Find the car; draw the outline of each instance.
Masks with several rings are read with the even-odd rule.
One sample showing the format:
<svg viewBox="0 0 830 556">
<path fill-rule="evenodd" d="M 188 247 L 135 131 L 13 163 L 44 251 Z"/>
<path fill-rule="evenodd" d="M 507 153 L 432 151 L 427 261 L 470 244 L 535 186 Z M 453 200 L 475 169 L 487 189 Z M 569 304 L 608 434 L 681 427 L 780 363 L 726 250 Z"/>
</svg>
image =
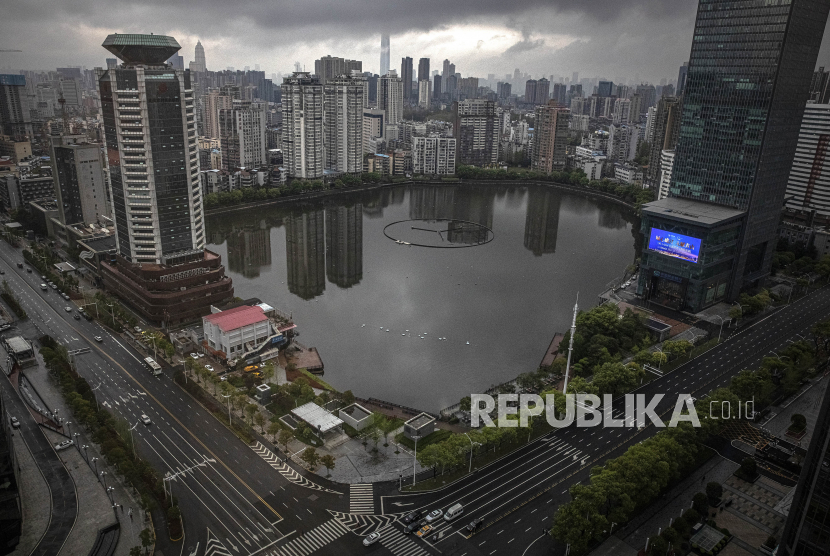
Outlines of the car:
<svg viewBox="0 0 830 556">
<path fill-rule="evenodd" d="M 443 513 L 444 512 L 440 509 L 435 509 L 426 516 L 426 521 L 427 523 L 431 523 L 437 520 L 442 517 Z"/>
<path fill-rule="evenodd" d="M 135 326 L 134 329 L 135 332 L 138 333 L 142 332 L 142 330 L 139 326 Z"/>
<path fill-rule="evenodd" d="M 103 338 L 100 336 L 95 336 L 94 338 L 96 342 L 102 343 L 103 342 Z"/>
<path fill-rule="evenodd" d="M 74 441 L 70 439 L 61 442 L 55 445 L 54 448 L 56 451 L 60 451 L 65 449 L 68 448 L 74 444 Z"/>
<path fill-rule="evenodd" d="M 363 539 L 363 545 L 365 546 L 369 546 L 373 544 L 379 540 L 380 538 L 380 533 L 376 532 L 373 532 Z"/>
<path fill-rule="evenodd" d="M 257 378 L 262 378 L 263 374 L 262 372 L 256 371 L 251 374 L 252 377 Z"/>
<path fill-rule="evenodd" d="M 148 426 L 152 423 L 150 419 L 147 415 L 143 414 L 142 414 L 140 418 L 141 422 L 146 425 Z"/>
<path fill-rule="evenodd" d="M 228 376 L 226 375 L 224 375 L 220 377 L 220 381 L 225 382 L 228 380 Z"/>
<path fill-rule="evenodd" d="M 404 516 L 403 521 L 405 524 L 409 524 L 418 520 L 423 517 L 423 512 L 420 510 L 415 510 Z"/>
<path fill-rule="evenodd" d="M 74 314 L 73 317 L 75 320 L 79 320 L 81 319 L 81 315 L 77 314 Z"/>
<path fill-rule="evenodd" d="M 70 298 L 67 293 L 62 293 L 61 295 L 66 301 L 70 300 Z"/>
<path fill-rule="evenodd" d="M 5 324 L 1 326 L 0 327 L 0 331 L 4 331 L 9 329 L 13 327 L 12 326 L 11 324 Z"/>
<path fill-rule="evenodd" d="M 23 263 L 18 262 L 17 265 L 18 268 L 22 269 L 24 267 Z"/>
<path fill-rule="evenodd" d="M 41 283 L 40 286 L 41 290 L 44 291 L 48 291 L 48 287 L 47 284 L 43 283 Z"/>
<path fill-rule="evenodd" d="M 0 275 L 4 275 L 5 273 L 5 271 L 1 269 L 0 270 Z"/>
<path fill-rule="evenodd" d="M 259 365 L 251 365 L 244 367 L 243 371 L 247 373 L 247 372 L 251 372 L 259 370 Z"/>
<path fill-rule="evenodd" d="M 16 429 L 20 427 L 20 423 L 18 419 L 16 417 L 12 416 L 10 419 L 10 425 L 13 426 L 11 427 Z"/>
<path fill-rule="evenodd" d="M 198 358 L 206 357 L 204 353 L 197 353 Z"/>
<path fill-rule="evenodd" d="M 210 365 L 204 365 L 204 368 L 211 372 L 214 372 L 214 368 Z"/>
<path fill-rule="evenodd" d="M 45 281 L 47 281 L 47 279 L 45 275 L 41 275 L 41 279 Z"/>
<path fill-rule="evenodd" d="M 70 312 L 72 311 L 71 307 L 67 306 L 65 307 L 65 311 L 69 313 Z"/>
<path fill-rule="evenodd" d="M 32 273 L 32 269 L 27 267 L 26 269 L 27 273 Z"/>
<path fill-rule="evenodd" d="M 57 285 L 53 283 L 49 283 L 50 288 L 54 290 L 57 290 Z"/>
<path fill-rule="evenodd" d="M 197 353 L 190 353 L 190 357 L 195 360 L 197 360 L 199 357 Z"/>
<path fill-rule="evenodd" d="M 415 533 L 417 537 L 422 537 L 422 538 L 428 535 L 429 533 L 433 528 L 433 526 L 427 524 L 422 527 Z"/>
<path fill-rule="evenodd" d="M 471 533 L 475 531 L 480 527 L 484 520 L 483 518 L 479 518 L 474 520 L 464 528 L 467 533 Z"/>
<path fill-rule="evenodd" d="M 403 531 L 404 534 L 411 534 L 422 527 L 426 523 L 421 521 L 415 520 L 406 526 Z"/>
</svg>

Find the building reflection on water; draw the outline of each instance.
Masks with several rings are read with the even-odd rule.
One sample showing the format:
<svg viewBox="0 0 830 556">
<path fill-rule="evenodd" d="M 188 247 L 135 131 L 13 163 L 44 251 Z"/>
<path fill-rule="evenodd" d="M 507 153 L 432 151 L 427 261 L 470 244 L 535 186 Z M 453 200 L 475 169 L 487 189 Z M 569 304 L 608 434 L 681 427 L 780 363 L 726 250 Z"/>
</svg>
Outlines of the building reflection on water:
<svg viewBox="0 0 830 556">
<path fill-rule="evenodd" d="M 343 289 L 357 286 L 363 279 L 363 220 L 383 217 L 384 209 L 408 202 L 409 219 L 447 220 L 447 241 L 454 243 L 472 245 L 485 242 L 494 225 L 494 206 L 497 201 L 508 204 L 511 210 L 520 209 L 523 201 L 525 206 L 524 247 L 538 257 L 556 253 L 560 214 L 563 209 L 571 214 L 597 213 L 599 227 L 619 230 L 630 223 L 631 217 L 614 205 L 600 206 L 588 198 L 570 196 L 564 202 L 561 192 L 545 187 L 455 186 L 417 186 L 388 188 L 368 193 L 357 193 L 347 198 L 352 204 L 341 204 L 343 198 L 331 198 L 298 210 L 263 207 L 253 215 L 244 214 L 245 221 L 252 217 L 253 224 L 238 225 L 239 219 L 225 215 L 211 223 L 210 237 L 213 244 L 227 243 L 227 262 L 229 271 L 251 279 L 259 277 L 263 268 L 272 264 L 271 228 L 285 227 L 285 248 L 288 290 L 306 301 L 324 293 L 327 281 Z M 464 225 L 467 221 L 477 225 Z"/>
</svg>

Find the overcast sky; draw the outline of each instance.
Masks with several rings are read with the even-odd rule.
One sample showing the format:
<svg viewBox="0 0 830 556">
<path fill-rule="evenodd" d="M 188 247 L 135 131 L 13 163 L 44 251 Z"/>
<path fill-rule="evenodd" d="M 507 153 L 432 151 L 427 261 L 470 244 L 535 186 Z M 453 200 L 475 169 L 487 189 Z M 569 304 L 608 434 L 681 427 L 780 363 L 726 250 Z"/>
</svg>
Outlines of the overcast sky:
<svg viewBox="0 0 830 556">
<path fill-rule="evenodd" d="M 179 41 L 186 64 L 193 59 L 197 39 L 205 46 L 208 70 L 259 65 L 267 73 L 292 71 L 296 60 L 313 72 L 314 59 L 326 54 L 362 60 L 364 70 L 378 72 L 380 32 L 391 34 L 391 67 L 400 69 L 400 57 L 411 56 L 417 69 L 418 58 L 431 57 L 431 69 L 440 69 L 442 60 L 448 57 L 463 75 L 486 78 L 491 72 L 499 78 L 517 68 L 536 77 L 580 73 L 580 77 L 604 77 L 616 81 L 638 77 L 657 84 L 661 78 L 676 79 L 678 66 L 688 59 L 697 3 L 692 0 L 384 0 L 198 0 L 4 0 L 0 25 L 0 49 L 21 49 L 23 53 L 0 53 L 0 69 L 51 69 L 70 65 L 104 66 L 107 53 L 100 45 L 110 32 L 170 34 Z M 830 66 L 830 44 L 826 31 L 818 64 Z"/>
</svg>

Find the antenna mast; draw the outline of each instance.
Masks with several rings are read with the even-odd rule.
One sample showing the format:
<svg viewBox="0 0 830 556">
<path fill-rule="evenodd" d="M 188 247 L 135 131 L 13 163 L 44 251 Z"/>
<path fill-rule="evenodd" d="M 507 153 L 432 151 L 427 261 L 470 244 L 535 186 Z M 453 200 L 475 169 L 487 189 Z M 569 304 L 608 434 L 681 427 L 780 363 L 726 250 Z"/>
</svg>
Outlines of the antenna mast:
<svg viewBox="0 0 830 556">
<path fill-rule="evenodd" d="M 575 331 L 576 325 L 576 321 L 578 310 L 578 292 L 576 302 L 574 308 L 572 324 L 570 332 L 570 336 L 566 369 L 565 376 L 565 380 L 563 388 L 563 393 L 567 393 L 567 388 L 569 377 L 569 373 L 572 354 Z"/>
</svg>

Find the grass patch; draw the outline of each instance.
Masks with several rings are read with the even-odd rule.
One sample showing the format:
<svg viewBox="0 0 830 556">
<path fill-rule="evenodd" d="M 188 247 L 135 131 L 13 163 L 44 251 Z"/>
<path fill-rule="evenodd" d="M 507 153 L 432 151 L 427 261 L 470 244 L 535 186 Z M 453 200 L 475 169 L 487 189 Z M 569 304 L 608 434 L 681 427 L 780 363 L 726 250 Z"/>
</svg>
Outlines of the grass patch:
<svg viewBox="0 0 830 556">
<path fill-rule="evenodd" d="M 306 368 L 302 368 L 298 370 L 310 380 L 314 381 L 327 390 L 336 392 L 336 389 L 322 379 L 321 377 L 310 372 Z"/>
<path fill-rule="evenodd" d="M 717 337 L 693 348 L 686 356 L 682 356 L 676 359 L 663 364 L 660 369 L 663 374 L 666 374 L 672 371 L 711 348 L 719 344 Z"/>
<path fill-rule="evenodd" d="M 418 448 L 424 448 L 428 446 L 445 440 L 452 436 L 452 432 L 444 429 L 435 429 L 432 433 L 423 438 L 418 441 Z M 415 442 L 404 436 L 404 433 L 400 433 L 395 436 L 396 442 L 412 450 L 415 450 Z"/>
</svg>

